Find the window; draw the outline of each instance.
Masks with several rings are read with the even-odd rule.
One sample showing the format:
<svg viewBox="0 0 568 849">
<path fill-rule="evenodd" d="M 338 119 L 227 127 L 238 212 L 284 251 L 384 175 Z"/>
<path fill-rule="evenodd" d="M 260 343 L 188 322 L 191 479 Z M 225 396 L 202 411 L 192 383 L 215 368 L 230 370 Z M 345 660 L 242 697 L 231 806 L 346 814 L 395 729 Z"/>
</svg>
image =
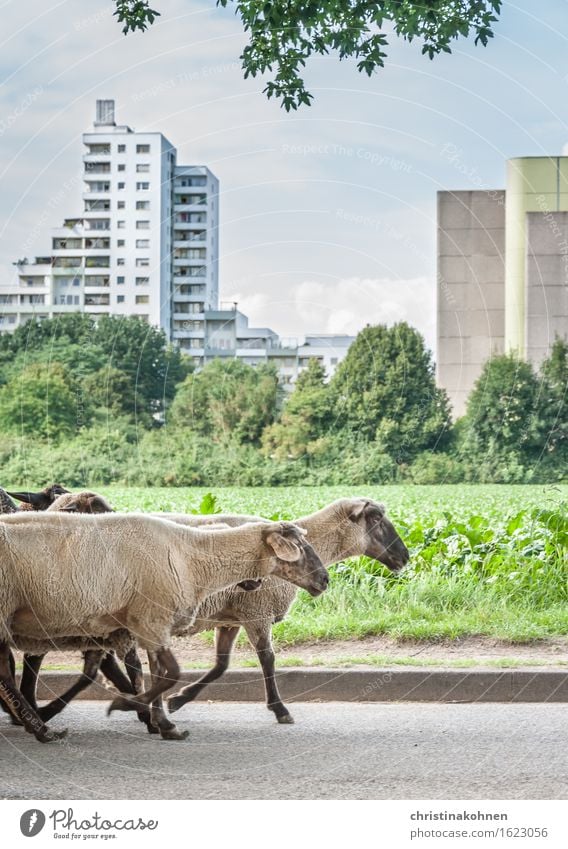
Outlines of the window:
<svg viewBox="0 0 568 849">
<path fill-rule="evenodd" d="M 330 358 L 330 363 L 332 366 L 336 366 L 338 362 L 338 358 L 337 357 L 334 357 Z"/>
<path fill-rule="evenodd" d="M 117 298 L 117 303 L 124 303 L 125 299 L 125 296 L 123 295 L 118 295 Z"/>
<path fill-rule="evenodd" d="M 111 152 L 110 148 L 110 144 L 106 143 L 94 143 L 88 145 L 90 155 L 91 154 L 96 154 L 98 155 L 102 154 L 107 155 Z"/>
<path fill-rule="evenodd" d="M 137 182 L 136 185 L 136 189 L 139 191 L 144 191 L 149 190 L 149 183 L 147 182 Z"/>
<path fill-rule="evenodd" d="M 118 171 L 120 172 L 124 172 L 126 169 L 126 165 L 123 163 L 118 165 Z"/>
<path fill-rule="evenodd" d="M 118 147 L 118 153 L 125 153 L 126 149 L 126 145 L 124 144 L 119 144 Z"/>
<path fill-rule="evenodd" d="M 125 201 L 118 201 L 117 206 L 118 209 L 125 209 Z"/>
<path fill-rule="evenodd" d="M 148 239 L 137 239 L 136 242 L 136 248 L 140 248 L 141 249 L 150 247 L 150 240 Z"/>
<path fill-rule="evenodd" d="M 137 164 L 136 169 L 137 173 L 149 173 L 150 169 L 150 165 L 148 164 Z"/>
<path fill-rule="evenodd" d="M 149 283 L 149 277 L 136 277 L 136 285 L 139 286 L 144 285 L 148 285 Z"/>
<path fill-rule="evenodd" d="M 123 182 L 119 182 L 117 187 L 119 191 L 120 190 L 124 190 L 125 186 L 125 183 Z"/>
<path fill-rule="evenodd" d="M 125 282 L 125 277 L 123 276 L 117 276 L 117 284 L 120 285 L 124 284 Z"/>
<path fill-rule="evenodd" d="M 135 303 L 138 304 L 148 304 L 149 302 L 149 295 L 136 295 L 135 298 Z"/>
<path fill-rule="evenodd" d="M 149 210 L 150 208 L 150 201 L 136 201 L 136 209 L 139 210 Z"/>
<path fill-rule="evenodd" d="M 136 147 L 136 152 L 139 154 L 149 154 L 151 149 L 149 144 L 138 144 Z"/>
<path fill-rule="evenodd" d="M 136 229 L 141 230 L 151 229 L 150 228 L 150 221 L 148 220 L 137 220 L 136 223 Z"/>
<path fill-rule="evenodd" d="M 143 258 L 137 258 L 136 261 L 136 266 L 139 267 L 148 267 L 150 263 L 149 262 L 149 258 L 145 257 L 141 257 Z"/>
<path fill-rule="evenodd" d="M 117 258 L 117 265 L 120 266 L 124 266 L 125 264 L 125 258 Z"/>
<path fill-rule="evenodd" d="M 106 192 L 110 191 L 110 182 L 104 181 L 91 181 L 86 183 L 87 191 L 93 193 Z"/>
<path fill-rule="evenodd" d="M 117 228 L 120 229 L 125 229 L 125 222 L 124 220 L 120 220 L 118 221 L 117 222 Z"/>
<path fill-rule="evenodd" d="M 117 247 L 124 247 L 125 245 L 125 241 L 124 239 L 120 239 L 118 240 L 117 241 Z"/>
</svg>

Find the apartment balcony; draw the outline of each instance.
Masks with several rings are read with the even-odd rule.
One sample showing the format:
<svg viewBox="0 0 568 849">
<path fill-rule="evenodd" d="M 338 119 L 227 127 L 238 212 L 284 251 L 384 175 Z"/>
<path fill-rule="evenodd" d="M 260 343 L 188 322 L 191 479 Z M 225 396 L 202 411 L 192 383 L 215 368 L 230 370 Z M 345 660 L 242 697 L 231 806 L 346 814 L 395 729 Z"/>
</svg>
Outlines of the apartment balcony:
<svg viewBox="0 0 568 849">
<path fill-rule="evenodd" d="M 110 153 L 87 153 L 82 155 L 82 160 L 88 168 L 89 173 L 98 173 L 92 169 L 99 165 L 106 167 L 108 167 L 108 171 L 102 172 L 100 173 L 109 173 L 111 165 L 110 158 Z"/>
</svg>

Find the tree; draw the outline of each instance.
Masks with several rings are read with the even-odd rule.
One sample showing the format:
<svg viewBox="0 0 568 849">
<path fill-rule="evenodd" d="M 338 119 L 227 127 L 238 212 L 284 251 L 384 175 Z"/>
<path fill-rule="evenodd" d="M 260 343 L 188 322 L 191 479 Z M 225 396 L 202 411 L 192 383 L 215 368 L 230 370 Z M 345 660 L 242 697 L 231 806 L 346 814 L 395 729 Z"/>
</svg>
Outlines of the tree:
<svg viewBox="0 0 568 849">
<path fill-rule="evenodd" d="M 98 320 L 93 337 L 93 344 L 102 350 L 101 367 L 118 369 L 128 376 L 131 384 L 131 395 L 133 406 L 125 411 L 133 415 L 145 415 L 149 417 L 158 414 L 163 414 L 169 402 L 173 400 L 177 384 L 184 379 L 192 367 L 179 351 L 167 345 L 164 332 L 133 316 L 127 317 L 103 316 Z"/>
<path fill-rule="evenodd" d="M 431 58 L 442 52 L 451 53 L 451 42 L 474 33 L 474 43 L 486 46 L 493 33 L 492 28 L 501 10 L 502 0 L 429 0 L 419 3 L 408 0 L 379 0 L 375 2 L 360 0 L 325 0 L 319 3 L 308 0 L 217 0 L 219 6 L 227 7 L 232 2 L 250 41 L 240 56 L 245 78 L 269 73 L 275 75 L 268 82 L 264 90 L 268 97 L 277 97 L 287 111 L 311 102 L 312 96 L 306 89 L 301 75 L 309 57 L 336 52 L 340 59 L 356 58 L 358 70 L 370 76 L 385 64 L 388 39 L 383 30 L 388 28 L 405 41 L 420 41 L 422 53 Z M 116 9 L 114 13 L 123 25 L 123 32 L 146 30 L 160 13 L 150 6 L 149 0 L 115 0 Z"/>
<path fill-rule="evenodd" d="M 278 377 L 276 369 L 272 365 L 249 366 L 236 359 L 214 359 L 198 373 L 189 375 L 180 387 L 171 408 L 171 421 L 174 426 L 190 429 L 195 433 L 207 436 L 211 441 L 225 444 L 231 441 L 241 444 L 257 444 L 264 428 L 273 421 L 276 413 L 278 396 Z"/>
<path fill-rule="evenodd" d="M 326 437 L 330 432 L 334 421 L 333 402 L 329 388 L 325 381 L 325 370 L 316 358 L 311 358 L 307 367 L 298 377 L 294 390 L 285 405 L 279 421 L 266 428 L 262 437 L 263 453 L 281 459 L 322 454 L 326 447 Z"/>
<path fill-rule="evenodd" d="M 336 400 L 336 415 L 343 417 L 345 426 L 357 441 L 376 441 L 381 450 L 401 463 L 409 462 L 421 451 L 441 448 L 447 443 L 450 427 L 449 403 L 444 391 L 436 387 L 432 357 L 420 333 L 403 321 L 390 328 L 384 325 L 368 326 L 360 332 L 350 348 L 345 359 L 339 366 L 330 385 Z"/>
<path fill-rule="evenodd" d="M 477 462 L 496 464 L 502 461 L 525 469 L 537 460 L 546 442 L 546 426 L 541 417 L 539 400 L 540 388 L 538 379 L 531 365 L 511 354 L 494 357 L 487 361 L 468 399 L 466 413 L 460 425 L 460 443 L 464 455 Z"/>
<path fill-rule="evenodd" d="M 123 370 L 108 366 L 91 373 L 83 382 L 83 390 L 95 408 L 101 408 L 106 409 L 112 413 L 129 415 L 135 407 L 134 394 L 134 386 L 132 380 Z"/>
<path fill-rule="evenodd" d="M 540 401 L 541 414 L 545 422 L 546 442 L 545 453 L 551 456 L 564 467 L 564 475 L 567 471 L 566 466 L 568 459 L 568 342 L 557 337 L 548 357 L 542 364 L 540 373 L 542 379 Z"/>
<path fill-rule="evenodd" d="M 82 401 L 69 375 L 62 366 L 56 363 L 51 365 L 39 364 L 32 365 L 10 380 L 0 391 L 0 430 L 43 438 L 56 437 L 69 434 L 85 424 L 85 412 L 82 408 Z"/>
</svg>

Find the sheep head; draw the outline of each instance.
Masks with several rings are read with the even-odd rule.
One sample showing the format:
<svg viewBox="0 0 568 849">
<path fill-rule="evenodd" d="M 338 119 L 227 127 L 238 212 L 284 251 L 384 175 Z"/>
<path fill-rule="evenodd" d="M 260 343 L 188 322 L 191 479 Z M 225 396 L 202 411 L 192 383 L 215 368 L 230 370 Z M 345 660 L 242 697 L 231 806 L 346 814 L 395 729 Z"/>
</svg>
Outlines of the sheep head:
<svg viewBox="0 0 568 849">
<path fill-rule="evenodd" d="M 97 514 L 101 513 L 114 512 L 110 505 L 103 496 L 93 492 L 87 491 L 82 491 L 77 493 L 66 493 L 62 495 L 53 502 L 48 509 L 50 511 L 73 513 L 78 513 Z"/>
<path fill-rule="evenodd" d="M 276 522 L 268 524 L 262 532 L 263 541 L 269 552 L 271 562 L 269 572 L 274 575 L 305 589 L 313 596 L 318 596 L 327 588 L 329 581 L 329 576 L 318 555 L 306 539 L 307 531 L 290 522 Z"/>
<path fill-rule="evenodd" d="M 30 505 L 32 510 L 47 510 L 54 501 L 60 496 L 70 492 L 59 484 L 54 484 L 38 492 L 21 491 L 19 492 L 8 492 L 9 496 Z"/>
<path fill-rule="evenodd" d="M 394 572 L 399 572 L 407 565 L 409 558 L 409 552 L 393 525 L 387 517 L 384 505 L 368 499 L 349 499 L 342 503 L 345 513 L 341 528 L 345 538 L 344 552 L 343 556 L 365 555 L 381 562 Z"/>
</svg>

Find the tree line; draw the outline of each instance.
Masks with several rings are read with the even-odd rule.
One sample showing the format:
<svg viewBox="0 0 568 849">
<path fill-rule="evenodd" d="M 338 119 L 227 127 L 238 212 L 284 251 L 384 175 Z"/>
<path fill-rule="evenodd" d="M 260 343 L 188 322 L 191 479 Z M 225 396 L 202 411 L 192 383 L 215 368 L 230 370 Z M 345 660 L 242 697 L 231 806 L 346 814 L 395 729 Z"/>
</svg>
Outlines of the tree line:
<svg viewBox="0 0 568 849">
<path fill-rule="evenodd" d="M 568 344 L 558 339 L 538 372 L 529 364 L 508 354 L 488 360 L 469 398 L 465 415 L 453 424 L 447 394 L 435 384 L 433 359 L 419 332 L 405 323 L 364 327 L 330 380 L 315 357 L 300 375 L 292 392 L 286 397 L 273 365 L 250 366 L 234 358 L 213 360 L 196 373 L 191 360 L 167 344 L 163 332 L 134 317 L 102 317 L 96 322 L 85 314 L 72 314 L 40 322 L 32 321 L 0 339 L 0 455 L 5 483 L 44 484 L 46 480 L 59 480 L 74 486 L 115 483 L 146 485 L 224 485 L 347 484 L 406 482 L 425 483 L 562 481 L 568 476 Z"/>
</svg>

